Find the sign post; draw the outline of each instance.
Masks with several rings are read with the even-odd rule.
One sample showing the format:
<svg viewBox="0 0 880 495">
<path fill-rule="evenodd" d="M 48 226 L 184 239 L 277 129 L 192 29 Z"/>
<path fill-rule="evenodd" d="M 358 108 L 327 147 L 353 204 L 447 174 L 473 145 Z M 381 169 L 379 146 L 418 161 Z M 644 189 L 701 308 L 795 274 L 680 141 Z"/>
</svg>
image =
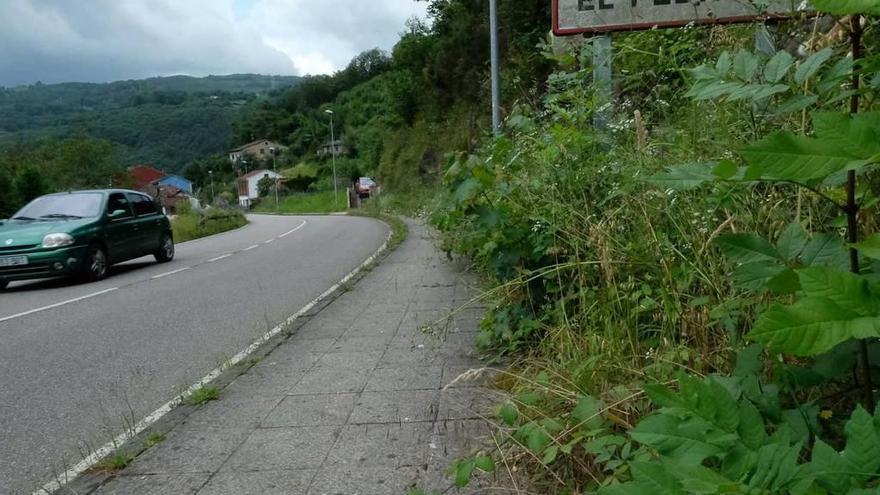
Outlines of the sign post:
<svg viewBox="0 0 880 495">
<path fill-rule="evenodd" d="M 752 0 L 553 0 L 553 31 L 557 36 L 604 33 L 619 31 L 630 31 L 669 27 L 678 27 L 694 24 L 724 24 L 752 22 L 759 19 L 785 19 L 798 10 L 799 0 L 762 0 L 753 2 Z"/>
<path fill-rule="evenodd" d="M 593 80 L 597 93 L 597 106 L 594 117 L 594 127 L 599 130 L 605 130 L 608 124 L 612 97 L 612 39 L 610 35 L 606 34 L 593 37 Z"/>
</svg>

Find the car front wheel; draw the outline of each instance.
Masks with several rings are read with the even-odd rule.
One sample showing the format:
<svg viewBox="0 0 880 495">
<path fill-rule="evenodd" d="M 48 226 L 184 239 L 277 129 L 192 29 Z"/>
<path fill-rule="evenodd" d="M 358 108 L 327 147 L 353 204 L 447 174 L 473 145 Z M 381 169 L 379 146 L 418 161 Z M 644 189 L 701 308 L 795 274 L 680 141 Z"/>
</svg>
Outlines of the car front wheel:
<svg viewBox="0 0 880 495">
<path fill-rule="evenodd" d="M 91 246 L 87 256 L 84 261 L 83 270 L 83 278 L 87 281 L 92 282 L 104 279 L 107 275 L 109 267 L 108 259 L 106 251 L 101 246 Z"/>
<path fill-rule="evenodd" d="M 160 246 L 154 256 L 158 263 L 166 263 L 173 260 L 175 253 L 175 247 L 171 236 L 164 233 L 160 242 Z"/>
</svg>

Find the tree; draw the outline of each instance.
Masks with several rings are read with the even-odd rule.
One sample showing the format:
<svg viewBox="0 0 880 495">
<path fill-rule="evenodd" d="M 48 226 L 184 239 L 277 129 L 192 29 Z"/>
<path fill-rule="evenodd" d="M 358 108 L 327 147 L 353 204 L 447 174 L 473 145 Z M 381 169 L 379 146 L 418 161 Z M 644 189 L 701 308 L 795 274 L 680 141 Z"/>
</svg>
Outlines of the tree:
<svg viewBox="0 0 880 495">
<path fill-rule="evenodd" d="M 47 193 L 49 189 L 46 181 L 42 174 L 37 170 L 28 166 L 19 173 L 15 180 L 15 188 L 20 199 L 24 204 L 32 200 Z"/>
<path fill-rule="evenodd" d="M 14 213 L 16 206 L 15 193 L 12 182 L 6 173 L 0 173 L 0 218 L 5 218 Z"/>
<path fill-rule="evenodd" d="M 257 185 L 258 191 L 258 196 L 262 198 L 263 197 L 268 196 L 275 184 L 275 179 L 267 175 L 258 181 Z"/>
</svg>

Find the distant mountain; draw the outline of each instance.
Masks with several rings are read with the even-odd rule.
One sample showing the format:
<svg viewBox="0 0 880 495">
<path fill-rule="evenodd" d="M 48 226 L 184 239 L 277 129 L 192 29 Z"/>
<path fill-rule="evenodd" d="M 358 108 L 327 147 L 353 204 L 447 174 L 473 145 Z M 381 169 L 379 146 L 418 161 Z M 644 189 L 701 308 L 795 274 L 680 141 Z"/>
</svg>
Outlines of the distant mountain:
<svg viewBox="0 0 880 495">
<path fill-rule="evenodd" d="M 108 140 L 118 145 L 122 165 L 146 161 L 171 171 L 178 171 L 189 161 L 223 151 L 231 145 L 232 126 L 247 106 L 297 84 L 300 78 L 293 76 L 267 76 L 250 74 L 202 77 L 176 76 L 124 81 L 102 84 L 84 83 L 38 84 L 0 89 L 0 146 L 71 137 L 88 137 Z"/>
</svg>

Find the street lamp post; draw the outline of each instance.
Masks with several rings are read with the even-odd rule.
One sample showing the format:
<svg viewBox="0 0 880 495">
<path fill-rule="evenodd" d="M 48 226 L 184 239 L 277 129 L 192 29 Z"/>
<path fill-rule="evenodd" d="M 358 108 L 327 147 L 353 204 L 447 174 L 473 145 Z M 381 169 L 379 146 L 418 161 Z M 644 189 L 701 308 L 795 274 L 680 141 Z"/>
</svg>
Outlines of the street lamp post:
<svg viewBox="0 0 880 495">
<path fill-rule="evenodd" d="M 330 147 L 332 159 L 333 178 L 334 188 L 334 208 L 338 210 L 338 184 L 336 170 L 336 162 L 335 157 L 336 153 L 335 136 L 333 121 L 334 112 L 330 109 L 324 110 L 330 117 L 330 124 L 331 138 Z"/>
<path fill-rule="evenodd" d="M 276 156 L 276 147 L 269 147 L 271 155 L 272 153 L 273 163 L 273 171 L 275 175 L 274 180 L 274 189 L 275 195 L 276 211 L 280 210 L 279 209 L 279 201 L 278 188 L 279 180 L 277 171 Z"/>
<path fill-rule="evenodd" d="M 210 179 L 211 193 L 211 204 L 213 205 L 215 201 L 214 187 L 213 176 L 213 172 L 211 169 L 209 172 Z"/>
<path fill-rule="evenodd" d="M 492 117 L 493 132 L 496 137 L 500 135 L 501 131 L 500 88 L 500 71 L 498 37 L 497 10 L 496 0 L 490 0 L 490 49 L 491 71 Z"/>
</svg>

